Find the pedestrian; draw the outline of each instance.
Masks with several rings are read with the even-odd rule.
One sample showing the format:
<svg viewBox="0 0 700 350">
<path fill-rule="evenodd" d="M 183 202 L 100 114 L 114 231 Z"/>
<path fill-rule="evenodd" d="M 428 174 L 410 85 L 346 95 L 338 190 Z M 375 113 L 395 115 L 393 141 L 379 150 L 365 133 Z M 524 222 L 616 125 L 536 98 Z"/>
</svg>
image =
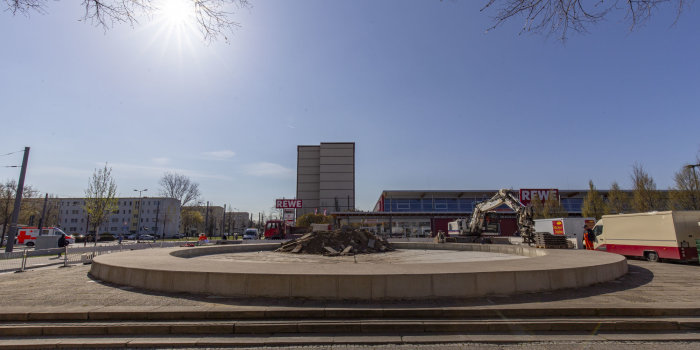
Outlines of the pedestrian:
<svg viewBox="0 0 700 350">
<path fill-rule="evenodd" d="M 67 242 L 65 234 L 61 234 L 61 237 L 59 237 L 58 242 L 58 246 L 59 248 L 63 248 L 67 246 Z M 59 251 L 57 258 L 60 258 L 62 254 L 63 251 Z"/>
<path fill-rule="evenodd" d="M 123 237 L 120 233 L 118 236 L 118 244 L 121 245 L 123 240 Z"/>
</svg>

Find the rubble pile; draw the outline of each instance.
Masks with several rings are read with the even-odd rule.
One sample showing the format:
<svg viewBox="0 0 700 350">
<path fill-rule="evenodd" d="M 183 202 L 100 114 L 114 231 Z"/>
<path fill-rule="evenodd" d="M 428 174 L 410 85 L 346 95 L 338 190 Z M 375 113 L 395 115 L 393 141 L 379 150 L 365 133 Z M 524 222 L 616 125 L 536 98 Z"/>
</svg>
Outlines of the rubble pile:
<svg viewBox="0 0 700 350">
<path fill-rule="evenodd" d="M 341 230 L 313 232 L 308 233 L 299 238 L 282 244 L 275 252 L 286 252 L 300 254 L 312 254 L 330 256 L 342 256 L 393 251 L 394 249 L 386 240 L 366 230 L 348 229 L 339 229 Z"/>
</svg>

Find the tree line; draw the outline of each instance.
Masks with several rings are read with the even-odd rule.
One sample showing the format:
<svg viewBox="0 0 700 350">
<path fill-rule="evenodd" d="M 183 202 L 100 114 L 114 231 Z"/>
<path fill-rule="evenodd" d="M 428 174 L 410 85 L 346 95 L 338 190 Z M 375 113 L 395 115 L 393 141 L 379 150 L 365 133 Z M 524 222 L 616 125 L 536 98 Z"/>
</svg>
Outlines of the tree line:
<svg viewBox="0 0 700 350">
<path fill-rule="evenodd" d="M 674 174 L 675 186 L 668 190 L 668 196 L 664 196 L 657 186 L 652 176 L 644 169 L 642 165 L 637 163 L 633 165 L 630 177 L 632 185 L 631 193 L 623 191 L 617 182 L 613 182 L 605 199 L 597 190 L 592 180 L 589 181 L 589 188 L 582 205 L 582 216 L 587 217 L 592 217 L 599 219 L 606 214 L 616 214 L 642 212 L 670 210 L 700 210 L 700 176 L 697 168 L 700 164 L 684 166 Z M 700 163 L 700 157 L 697 162 Z"/>
</svg>

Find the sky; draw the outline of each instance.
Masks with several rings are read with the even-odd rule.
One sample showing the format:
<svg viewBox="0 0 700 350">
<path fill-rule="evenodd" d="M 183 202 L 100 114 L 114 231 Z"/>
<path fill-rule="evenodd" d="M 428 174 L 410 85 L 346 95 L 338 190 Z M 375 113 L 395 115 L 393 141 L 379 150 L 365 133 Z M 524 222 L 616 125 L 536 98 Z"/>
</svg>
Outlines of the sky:
<svg viewBox="0 0 700 350">
<path fill-rule="evenodd" d="M 133 189 L 149 189 L 144 195 L 158 195 L 160 177 L 167 171 L 185 174 L 200 185 L 203 200 L 240 211 L 270 212 L 276 198 L 294 198 L 296 191 L 296 146 L 333 142 L 356 142 L 356 203 L 359 210 L 371 210 L 383 190 L 456 190 L 514 188 L 587 189 L 589 179 L 604 190 L 614 181 L 629 189 L 632 164 L 641 164 L 663 190 L 674 185 L 673 174 L 700 155 L 700 25 L 696 3 L 675 22 L 674 8 L 662 8 L 647 24 L 632 31 L 620 14 L 591 27 L 586 34 L 571 33 L 566 43 L 542 34 L 519 33 L 524 20 L 518 17 L 492 30 L 494 11 L 480 11 L 484 1 L 390 0 L 299 0 L 251 0 L 252 8 L 235 10 L 231 18 L 241 25 L 223 41 L 206 42 L 196 30 L 174 28 L 160 17 L 145 18 L 133 26 L 118 24 L 106 31 L 83 20 L 79 1 L 48 1 L 45 14 L 17 15 L 0 11 L 0 155 L 0 180 L 18 179 L 20 162 L 22 153 L 5 154 L 31 147 L 25 184 L 60 197 L 82 197 L 95 168 L 111 166 L 120 196 L 137 196 Z"/>
</svg>

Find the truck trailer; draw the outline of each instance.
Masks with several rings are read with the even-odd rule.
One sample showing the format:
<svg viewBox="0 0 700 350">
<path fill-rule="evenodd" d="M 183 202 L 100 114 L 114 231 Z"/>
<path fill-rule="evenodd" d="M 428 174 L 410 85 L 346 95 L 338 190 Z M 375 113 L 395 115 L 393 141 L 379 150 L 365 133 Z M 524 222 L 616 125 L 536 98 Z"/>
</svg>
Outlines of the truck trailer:
<svg viewBox="0 0 700 350">
<path fill-rule="evenodd" d="M 564 235 L 571 241 L 573 241 L 576 249 L 586 249 L 583 240 L 583 234 L 586 229 L 592 229 L 595 224 L 595 219 L 588 217 L 584 218 L 572 217 L 568 218 L 558 218 L 538 219 L 534 220 L 536 232 L 546 232 L 555 235 Z"/>
<path fill-rule="evenodd" d="M 698 246 L 700 246 L 700 211 L 664 211 L 657 212 L 611 215 L 605 215 L 596 224 L 594 228 L 595 239 L 594 249 L 629 256 L 642 257 L 650 261 L 658 261 L 662 259 L 667 259 L 688 262 L 698 262 Z"/>
</svg>

